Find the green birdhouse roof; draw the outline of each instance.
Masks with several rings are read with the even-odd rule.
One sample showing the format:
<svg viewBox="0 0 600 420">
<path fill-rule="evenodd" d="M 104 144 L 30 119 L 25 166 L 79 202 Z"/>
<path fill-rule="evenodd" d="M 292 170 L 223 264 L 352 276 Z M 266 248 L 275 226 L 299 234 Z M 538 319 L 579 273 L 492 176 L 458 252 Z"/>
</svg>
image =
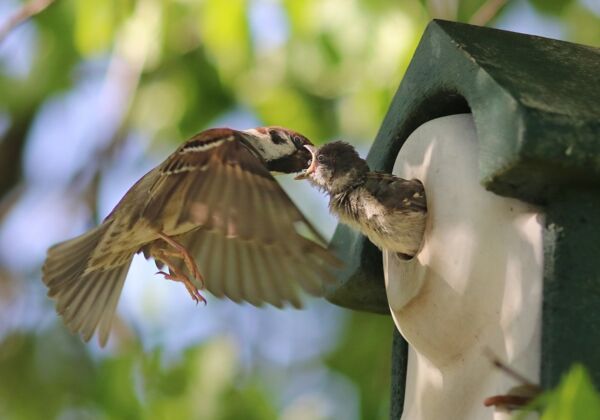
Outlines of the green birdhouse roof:
<svg viewBox="0 0 600 420">
<path fill-rule="evenodd" d="M 428 25 L 384 120 L 367 159 L 372 169 L 391 172 L 398 152 L 410 134 L 423 123 L 442 116 L 468 112 L 473 114 L 480 146 L 479 151 L 480 181 L 485 188 L 495 193 L 543 205 L 551 196 L 570 186 L 600 186 L 600 49 L 556 40 L 435 19 Z M 347 265 L 339 274 L 339 282 L 328 290 L 328 298 L 334 303 L 355 309 L 384 313 L 389 312 L 385 294 L 381 254 L 366 238 L 340 224 L 331 242 Z"/>
</svg>

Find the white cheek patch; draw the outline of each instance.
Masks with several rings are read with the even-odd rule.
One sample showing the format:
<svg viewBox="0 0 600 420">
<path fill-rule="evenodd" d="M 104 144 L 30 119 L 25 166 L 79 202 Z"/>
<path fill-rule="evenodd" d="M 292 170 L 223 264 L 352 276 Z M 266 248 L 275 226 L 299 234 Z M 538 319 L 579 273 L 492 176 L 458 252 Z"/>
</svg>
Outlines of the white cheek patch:
<svg viewBox="0 0 600 420">
<path fill-rule="evenodd" d="M 270 138 L 264 139 L 260 138 L 257 143 L 255 147 L 259 150 L 261 154 L 266 161 L 271 161 L 276 160 L 285 156 L 289 156 L 293 154 L 296 150 L 295 146 L 287 142 L 279 144 L 276 144 L 271 141 Z"/>
<path fill-rule="evenodd" d="M 252 142 L 252 146 L 258 151 L 265 161 L 272 161 L 287 156 L 289 156 L 296 152 L 296 148 L 291 141 L 286 141 L 278 144 L 273 142 L 270 136 L 261 133 L 254 129 L 244 131 L 254 136 L 255 138 Z"/>
</svg>

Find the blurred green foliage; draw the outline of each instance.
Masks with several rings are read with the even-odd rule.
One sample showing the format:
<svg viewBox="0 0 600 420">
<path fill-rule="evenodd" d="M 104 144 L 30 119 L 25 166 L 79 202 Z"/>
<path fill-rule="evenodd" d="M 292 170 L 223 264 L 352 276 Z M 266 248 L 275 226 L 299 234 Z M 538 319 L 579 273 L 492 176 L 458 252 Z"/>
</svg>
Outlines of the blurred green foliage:
<svg viewBox="0 0 600 420">
<path fill-rule="evenodd" d="M 547 391 L 542 394 L 531 403 L 524 412 L 520 414 L 519 419 L 526 419 L 529 412 L 536 411 L 540 413 L 540 420 L 595 420 L 600 419 L 600 392 L 595 389 L 590 376 L 586 369 L 580 364 L 574 364 L 555 389 Z"/>
<path fill-rule="evenodd" d="M 322 0 L 59 0 L 23 27 L 32 35 L 29 45 L 0 46 L 0 123 L 0 166 L 0 225 L 16 195 L 29 181 L 22 175 L 22 158 L 34 122 L 42 106 L 84 82 L 97 65 L 107 66 L 104 85 L 115 88 L 119 112 L 113 126 L 105 128 L 106 143 L 84 166 L 94 173 L 73 178 L 87 180 L 89 187 L 81 189 L 79 199 L 95 210 L 98 180 L 102 175 L 102 166 L 95 163 L 105 155 L 114 156 L 127 133 L 141 133 L 159 146 L 166 144 L 169 149 L 190 135 L 220 121 L 230 112 L 244 111 L 264 124 L 289 125 L 320 143 L 337 136 L 368 145 L 377 130 L 427 22 L 432 16 L 468 22 L 487 1 L 481 0 L 450 1 Z M 307 404 L 278 402 L 264 380 L 265 365 L 242 370 L 236 348 L 225 335 L 188 347 L 178 360 L 166 361 L 161 349 L 145 352 L 131 331 L 117 333 L 119 346 L 101 358 L 75 337 L 69 337 L 52 313 L 52 326 L 10 330 L 0 337 L 0 418 L 13 419 L 59 418 L 64 419 L 324 419 Z M 332 372 L 350 380 L 357 388 L 357 419 L 383 419 L 388 417 L 391 334 L 394 325 L 389 317 L 349 313 L 337 344 L 321 362 Z M 492 13 L 490 24 L 495 25 L 516 3 L 533 5 L 540 13 L 561 23 L 566 39 L 593 45 L 600 45 L 600 18 L 576 0 L 497 1 L 502 7 Z M 584 418 L 599 406 L 580 368 L 569 374 L 543 418 Z M 4 268 L 6 261 L 0 261 L 0 304 L 7 307 L 14 296 L 3 292 L 30 286 L 42 295 L 38 259 L 25 271 Z M 28 51 L 32 58 L 24 71 L 10 71 L 14 55 Z M 559 410 L 572 410 L 588 408 L 574 417 L 564 417 Z M 300 363 L 285 374 L 294 376 L 305 368 Z"/>
<path fill-rule="evenodd" d="M 237 364 L 235 350 L 231 342 L 224 338 L 215 339 L 206 345 L 188 349 L 176 363 L 165 366 L 159 350 L 146 354 L 138 348 L 133 348 L 100 362 L 94 362 L 81 346 L 64 344 L 48 335 L 44 337 L 48 341 L 29 336 L 16 334 L 6 338 L 0 348 L 0 394 L 1 398 L 0 415 L 4 418 L 25 419 L 58 418 L 62 415 L 68 418 L 113 419 L 214 419 L 277 419 L 275 408 L 262 386 L 250 380 L 240 387 L 236 382 Z"/>
<path fill-rule="evenodd" d="M 557 389 L 545 396 L 547 405 L 542 414 L 541 420 L 591 420 L 600 419 L 600 394 L 594 387 L 589 375 L 583 366 L 579 365 L 575 365 L 563 379 Z"/>
</svg>

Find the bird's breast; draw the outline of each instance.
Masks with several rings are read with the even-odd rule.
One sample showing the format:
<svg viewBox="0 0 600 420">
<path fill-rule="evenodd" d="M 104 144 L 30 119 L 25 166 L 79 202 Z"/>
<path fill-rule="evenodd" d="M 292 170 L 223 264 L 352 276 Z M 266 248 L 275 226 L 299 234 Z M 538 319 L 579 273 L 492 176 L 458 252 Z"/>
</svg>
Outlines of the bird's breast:
<svg viewBox="0 0 600 420">
<path fill-rule="evenodd" d="M 419 249 L 425 227 L 426 213 L 403 210 L 388 209 L 374 197 L 366 192 L 358 190 L 340 199 L 331 201 L 330 206 L 332 212 L 336 213 L 342 222 L 359 231 L 366 236 L 379 248 L 410 255 L 414 255 Z"/>
</svg>

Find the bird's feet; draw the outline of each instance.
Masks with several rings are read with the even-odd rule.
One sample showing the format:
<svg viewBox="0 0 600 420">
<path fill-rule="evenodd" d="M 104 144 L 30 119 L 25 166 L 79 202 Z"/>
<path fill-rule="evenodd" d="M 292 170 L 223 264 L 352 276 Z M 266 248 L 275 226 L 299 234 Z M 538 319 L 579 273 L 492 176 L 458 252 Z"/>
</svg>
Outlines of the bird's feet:
<svg viewBox="0 0 600 420">
<path fill-rule="evenodd" d="M 194 259 L 189 253 L 185 247 L 175 240 L 162 232 L 157 233 L 161 239 L 173 248 L 172 251 L 159 246 L 153 249 L 152 256 L 157 260 L 165 264 L 168 268 L 170 272 L 160 271 L 156 273 L 163 275 L 165 279 L 182 282 L 192 298 L 196 303 L 200 302 L 207 303 L 206 299 L 202 296 L 192 280 L 193 277 L 200 284 L 200 288 L 204 288 L 204 279 L 200 272 Z M 172 262 L 170 258 L 177 258 L 183 261 L 187 270 L 192 278 L 176 267 L 178 266 Z"/>
<path fill-rule="evenodd" d="M 188 270 L 193 276 L 201 284 L 201 288 L 205 287 L 204 286 L 204 279 L 200 272 L 194 259 L 189 253 L 185 247 L 175 240 L 162 232 L 159 232 L 158 235 L 162 239 L 176 251 L 172 252 L 164 251 L 169 255 L 171 255 L 182 259 L 184 262 Z"/>
<path fill-rule="evenodd" d="M 179 282 L 183 283 L 191 297 L 196 303 L 201 302 L 206 305 L 207 302 L 205 298 L 201 295 L 199 291 L 190 280 L 188 277 L 170 267 L 169 268 L 170 273 L 159 271 L 155 274 L 163 275 L 165 279 Z"/>
</svg>

